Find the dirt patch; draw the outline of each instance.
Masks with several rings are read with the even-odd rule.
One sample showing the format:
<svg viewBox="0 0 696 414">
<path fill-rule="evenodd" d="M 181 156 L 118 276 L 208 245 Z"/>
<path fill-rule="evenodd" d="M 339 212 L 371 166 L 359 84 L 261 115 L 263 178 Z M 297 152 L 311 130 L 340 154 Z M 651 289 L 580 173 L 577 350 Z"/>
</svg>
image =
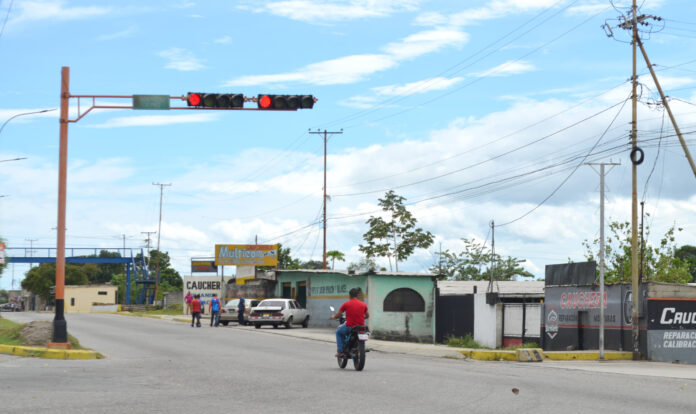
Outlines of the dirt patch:
<svg viewBox="0 0 696 414">
<path fill-rule="evenodd" d="M 31 346 L 45 346 L 52 340 L 53 332 L 53 323 L 50 321 L 34 321 L 29 323 L 21 330 L 20 335 L 22 337 L 24 344 Z"/>
</svg>

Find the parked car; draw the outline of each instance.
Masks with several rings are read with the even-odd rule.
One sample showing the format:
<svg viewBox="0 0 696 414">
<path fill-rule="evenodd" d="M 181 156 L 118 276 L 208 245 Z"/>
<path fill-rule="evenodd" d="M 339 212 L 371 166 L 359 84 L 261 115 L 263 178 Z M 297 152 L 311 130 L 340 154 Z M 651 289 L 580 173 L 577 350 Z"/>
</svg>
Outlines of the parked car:
<svg viewBox="0 0 696 414">
<path fill-rule="evenodd" d="M 221 310 L 220 317 L 220 323 L 226 326 L 231 322 L 238 322 L 238 309 L 239 299 L 234 299 L 227 302 Z M 244 317 L 245 325 L 250 325 L 249 316 L 253 308 L 257 306 L 260 300 L 254 299 L 245 299 L 245 308 Z"/>
<path fill-rule="evenodd" d="M 283 324 L 286 328 L 290 328 L 294 324 L 301 324 L 304 328 L 308 327 L 310 316 L 308 311 L 300 306 L 296 300 L 280 298 L 266 299 L 260 302 L 252 311 L 249 316 L 249 320 L 257 329 L 264 325 L 272 325 L 274 329 Z"/>
</svg>

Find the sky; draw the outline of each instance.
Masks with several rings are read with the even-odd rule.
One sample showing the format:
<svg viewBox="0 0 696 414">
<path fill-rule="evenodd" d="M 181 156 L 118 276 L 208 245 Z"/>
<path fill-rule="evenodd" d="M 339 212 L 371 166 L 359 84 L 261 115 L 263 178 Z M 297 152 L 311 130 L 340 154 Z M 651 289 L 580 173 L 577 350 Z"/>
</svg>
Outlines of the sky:
<svg viewBox="0 0 696 414">
<path fill-rule="evenodd" d="M 0 236 L 10 249 L 32 247 L 34 256 L 56 246 L 60 83 L 61 66 L 70 67 L 70 95 L 114 95 L 155 94 L 179 97 L 191 92 L 261 94 L 310 94 L 317 98 L 314 108 L 295 111 L 248 111 L 95 109 L 69 125 L 66 244 L 67 248 L 146 248 L 146 232 L 157 231 L 162 193 L 161 250 L 169 253 L 176 271 L 189 276 L 191 258 L 214 256 L 214 244 L 281 244 L 302 260 L 322 260 L 323 132 L 327 130 L 327 250 L 339 250 L 347 256 L 336 268 L 360 261 L 367 218 L 381 214 L 377 201 L 390 189 L 404 197 L 419 226 L 435 235 L 435 242 L 398 265 L 400 271 L 423 272 L 433 265 L 438 250 L 462 251 L 464 238 L 491 245 L 491 222 L 495 222 L 495 253 L 520 259 L 524 268 L 543 279 L 545 265 L 585 260 L 583 241 L 598 238 L 600 225 L 599 167 L 587 163 L 621 163 L 606 173 L 605 222 L 631 220 L 630 102 L 632 57 L 629 33 L 619 27 L 631 7 L 627 1 L 540 0 L 439 1 L 435 0 L 138 1 L 0 0 L 0 123 L 6 123 L 0 133 Z M 694 177 L 639 51 L 638 145 L 644 152 L 644 162 L 637 167 L 637 196 L 644 204 L 652 244 L 672 226 L 677 226 L 676 245 L 696 244 L 696 195 Z M 647 16 L 640 36 L 690 150 L 695 152 L 694 133 L 696 129 L 696 4 L 688 0 L 641 0 L 639 13 Z M 9 265 L 0 279 L 0 288 L 18 287 L 27 267 Z M 70 98 L 71 120 L 85 114 L 93 100 Z M 130 106 L 130 99 L 99 98 L 97 105 Z M 151 234 L 150 247 L 156 247 L 158 234 Z M 184 100 L 172 100 L 172 106 L 187 106 Z M 377 261 L 389 270 L 388 260 Z"/>
</svg>

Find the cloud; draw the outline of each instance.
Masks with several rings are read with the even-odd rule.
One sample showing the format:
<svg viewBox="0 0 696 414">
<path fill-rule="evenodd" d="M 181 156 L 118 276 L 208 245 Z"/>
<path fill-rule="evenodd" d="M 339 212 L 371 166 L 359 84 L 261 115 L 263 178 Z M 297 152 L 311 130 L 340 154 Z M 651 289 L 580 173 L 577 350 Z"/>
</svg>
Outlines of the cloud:
<svg viewBox="0 0 696 414">
<path fill-rule="evenodd" d="M 199 59 L 194 56 L 193 53 L 187 50 L 179 48 L 172 48 L 159 52 L 157 55 L 168 60 L 165 68 L 183 71 L 197 71 L 206 67 L 201 63 Z"/>
<path fill-rule="evenodd" d="M 272 1 L 262 6 L 258 6 L 258 2 L 253 2 L 239 7 L 257 13 L 267 13 L 295 20 L 311 23 L 321 23 L 371 18 L 385 17 L 396 13 L 412 11 L 416 10 L 420 2 L 416 0 L 384 0 L 380 1 L 366 0 L 332 1 L 320 0 L 287 0 L 283 1 Z"/>
<path fill-rule="evenodd" d="M 203 113 L 201 114 L 173 115 L 154 115 L 112 118 L 105 122 L 100 124 L 87 125 L 87 127 L 98 128 L 133 127 L 138 126 L 157 126 L 178 124 L 187 123 L 194 123 L 209 122 L 217 120 L 217 115 L 213 113 Z"/>
<path fill-rule="evenodd" d="M 65 1 L 57 0 L 59 1 L 24 1 L 17 4 L 17 10 L 11 22 L 14 24 L 27 21 L 62 20 L 75 20 L 107 15 L 113 12 L 114 8 L 108 7 L 91 6 L 85 7 L 69 7 L 65 6 Z"/>
<path fill-rule="evenodd" d="M 473 74 L 473 76 L 480 77 L 499 77 L 513 75 L 528 72 L 534 70 L 535 68 L 533 65 L 524 61 L 508 61 L 484 72 Z"/>
<path fill-rule="evenodd" d="M 137 32 L 137 28 L 134 26 L 130 26 L 130 27 L 118 32 L 109 34 L 101 35 L 97 37 L 97 40 L 101 41 L 118 39 L 121 38 L 125 38 L 133 36 Z"/>
<path fill-rule="evenodd" d="M 373 90 L 377 95 L 396 96 L 405 96 L 424 93 L 432 91 L 448 89 L 450 87 L 462 81 L 465 78 L 459 77 L 452 78 L 438 77 L 426 79 L 401 85 L 390 85 L 373 88 Z"/>
<path fill-rule="evenodd" d="M 426 12 L 417 17 L 415 21 L 416 25 L 432 26 L 436 25 L 438 26 L 445 25 L 453 27 L 461 27 L 471 25 L 483 21 L 501 18 L 512 14 L 516 14 L 530 11 L 538 9 L 545 9 L 553 7 L 559 3 L 558 0 L 493 0 L 481 7 L 471 8 L 447 15 L 435 12 Z"/>
<path fill-rule="evenodd" d="M 464 33 L 451 29 L 444 28 L 424 31 L 405 37 L 401 41 L 388 44 L 383 48 L 386 53 L 382 54 L 368 54 L 352 55 L 310 64 L 295 71 L 277 74 L 244 76 L 225 82 L 222 86 L 250 86 L 291 83 L 303 83 L 319 85 L 349 84 L 365 80 L 375 73 L 396 67 L 402 60 L 411 59 L 449 47 L 459 47 L 468 41 L 468 36 Z"/>
<path fill-rule="evenodd" d="M 228 35 L 222 37 L 215 39 L 214 38 L 214 43 L 221 44 L 227 44 L 231 43 L 232 39 L 232 37 Z"/>
</svg>

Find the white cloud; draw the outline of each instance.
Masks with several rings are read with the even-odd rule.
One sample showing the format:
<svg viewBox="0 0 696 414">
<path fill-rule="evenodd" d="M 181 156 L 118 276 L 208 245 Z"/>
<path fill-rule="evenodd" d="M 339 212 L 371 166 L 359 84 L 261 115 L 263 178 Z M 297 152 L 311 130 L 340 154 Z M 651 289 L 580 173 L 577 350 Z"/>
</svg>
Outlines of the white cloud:
<svg viewBox="0 0 696 414">
<path fill-rule="evenodd" d="M 352 55 L 310 64 L 295 71 L 277 74 L 244 76 L 225 82 L 222 86 L 250 86 L 291 83 L 306 83 L 320 85 L 348 84 L 365 80 L 372 74 L 396 67 L 402 60 L 411 59 L 449 47 L 459 47 L 468 41 L 468 37 L 465 33 L 449 29 L 437 29 L 424 31 L 408 36 L 398 42 L 390 43 L 384 47 L 385 54 L 370 54 Z"/>
<path fill-rule="evenodd" d="M 115 10 L 110 7 L 89 6 L 87 7 L 69 7 L 65 6 L 65 1 L 58 0 L 56 1 L 25 1 L 17 3 L 17 10 L 12 20 L 12 24 L 28 21 L 59 20 L 75 20 L 89 18 L 106 15 L 111 13 Z"/>
<path fill-rule="evenodd" d="M 473 74 L 473 76 L 480 77 L 499 77 L 513 75 L 528 72 L 533 70 L 536 68 L 531 64 L 524 61 L 508 61 L 484 72 Z"/>
<path fill-rule="evenodd" d="M 130 37 L 137 33 L 137 29 L 135 26 L 131 26 L 119 32 L 97 36 L 97 40 L 103 41 L 107 40 L 111 40 Z"/>
<path fill-rule="evenodd" d="M 189 123 L 211 122 L 217 120 L 217 115 L 213 113 L 203 113 L 201 114 L 173 115 L 153 115 L 112 118 L 105 122 L 100 124 L 86 125 L 87 127 L 98 128 L 135 127 L 133 126 L 156 126 Z"/>
<path fill-rule="evenodd" d="M 434 78 L 426 79 L 401 85 L 390 85 L 373 88 L 373 90 L 377 95 L 398 96 L 406 96 L 415 94 L 426 93 L 432 91 L 446 89 L 462 81 L 464 78 L 460 77 L 452 78 L 436 77 Z"/>
<path fill-rule="evenodd" d="M 159 52 L 157 55 L 168 60 L 165 68 L 183 71 L 193 71 L 205 68 L 198 58 L 195 57 L 193 53 L 187 50 L 179 48 L 172 48 Z"/>
<path fill-rule="evenodd" d="M 231 43 L 232 39 L 232 37 L 228 35 L 222 37 L 215 39 L 214 38 L 214 43 L 221 44 L 227 44 Z"/>
<path fill-rule="evenodd" d="M 416 10 L 421 1 L 415 0 L 384 0 L 378 1 L 366 0 L 333 1 L 319 0 L 287 0 L 283 1 L 272 1 L 262 6 L 255 2 L 239 7 L 258 13 L 267 13 L 295 20 L 311 23 L 320 23 L 349 20 L 370 18 L 385 17 L 396 13 Z"/>
</svg>

